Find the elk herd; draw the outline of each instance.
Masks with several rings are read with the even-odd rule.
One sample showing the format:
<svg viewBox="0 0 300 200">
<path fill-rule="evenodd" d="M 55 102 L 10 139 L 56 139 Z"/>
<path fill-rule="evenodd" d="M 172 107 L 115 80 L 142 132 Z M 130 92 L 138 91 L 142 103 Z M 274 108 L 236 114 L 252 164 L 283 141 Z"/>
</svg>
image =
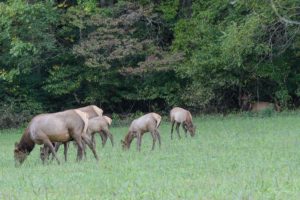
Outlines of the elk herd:
<svg viewBox="0 0 300 200">
<path fill-rule="evenodd" d="M 56 154 L 61 144 L 64 146 L 64 156 L 66 162 L 69 142 L 73 141 L 77 148 L 77 161 L 80 161 L 86 153 L 86 145 L 90 148 L 96 160 L 99 160 L 96 150 L 95 134 L 98 132 L 101 138 L 103 148 L 108 138 L 113 146 L 114 144 L 113 135 L 109 129 L 112 123 L 112 119 L 107 116 L 103 115 L 103 110 L 95 105 L 88 106 L 55 113 L 41 114 L 34 117 L 25 130 L 19 142 L 15 143 L 14 156 L 16 165 L 22 164 L 26 158 L 34 148 L 35 144 L 43 145 L 40 149 L 40 157 L 43 163 L 48 160 L 50 155 L 59 163 L 60 162 Z M 153 140 L 152 145 L 152 150 L 154 150 L 156 142 L 161 146 L 161 136 L 158 129 L 161 123 L 161 116 L 153 112 L 144 115 L 132 121 L 129 127 L 128 132 L 121 141 L 123 150 L 129 149 L 134 138 L 136 138 L 137 144 L 137 150 L 140 151 L 141 147 L 142 138 L 145 133 L 150 132 Z M 187 138 L 187 131 L 192 138 L 195 134 L 196 127 L 193 125 L 192 116 L 189 111 L 179 107 L 175 107 L 170 111 L 171 131 L 171 139 L 173 139 L 173 133 L 175 124 L 178 138 L 181 138 L 179 128 L 181 125 Z M 258 112 L 263 110 L 270 109 L 280 111 L 280 107 L 275 99 L 275 103 L 258 101 L 252 102 L 250 94 L 245 94 L 239 97 L 239 105 L 241 110 L 246 111 Z"/>
<path fill-rule="evenodd" d="M 43 162 L 49 159 L 50 154 L 59 165 L 60 161 L 57 156 L 57 152 L 60 145 L 64 144 L 64 156 L 66 162 L 69 142 L 73 140 L 77 148 L 77 161 L 82 160 L 86 150 L 86 145 L 90 148 L 96 160 L 100 160 L 96 151 L 95 134 L 99 133 L 102 140 L 102 147 L 106 144 L 107 139 L 109 138 L 112 145 L 114 145 L 113 136 L 109 129 L 113 119 L 103 115 L 103 110 L 96 106 L 91 105 L 85 107 L 54 113 L 42 114 L 35 116 L 30 122 L 24 132 L 19 142 L 15 142 L 14 157 L 16 166 L 21 165 L 36 145 L 43 145 L 40 149 L 40 157 Z M 153 112 L 144 115 L 132 121 L 127 134 L 124 136 L 124 140 L 121 140 L 123 150 L 129 149 L 134 138 L 137 138 L 137 150 L 140 152 L 142 137 L 145 133 L 150 132 L 153 140 L 152 147 L 152 151 L 155 147 L 157 139 L 160 148 L 161 144 L 161 137 L 158 129 L 161 123 L 161 116 L 158 114 Z M 171 139 L 173 139 L 173 130 L 175 123 L 178 136 L 180 138 L 179 128 L 181 124 L 186 136 L 188 131 L 192 137 L 195 135 L 195 126 L 193 125 L 191 113 L 183 108 L 175 107 L 170 112 L 170 117 L 172 125 L 171 132 Z"/>
</svg>

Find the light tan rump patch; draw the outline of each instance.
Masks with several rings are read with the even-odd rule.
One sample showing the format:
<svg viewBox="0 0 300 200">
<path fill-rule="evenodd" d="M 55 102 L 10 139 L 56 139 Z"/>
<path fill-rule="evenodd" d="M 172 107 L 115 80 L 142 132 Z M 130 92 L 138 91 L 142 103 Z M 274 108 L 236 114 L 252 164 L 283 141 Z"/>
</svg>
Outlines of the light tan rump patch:
<svg viewBox="0 0 300 200">
<path fill-rule="evenodd" d="M 84 122 L 84 126 L 83 133 L 81 134 L 86 134 L 87 133 L 88 123 L 88 115 L 84 112 L 81 111 L 77 109 L 75 109 L 75 111 L 80 117 L 83 121 Z"/>
<path fill-rule="evenodd" d="M 96 106 L 92 106 L 93 110 L 99 115 L 97 116 L 102 116 L 103 112 L 104 111 Z"/>
<path fill-rule="evenodd" d="M 152 114 L 152 115 L 155 119 L 157 122 L 156 127 L 157 129 L 160 124 L 161 120 L 161 116 L 159 114 L 155 113 Z"/>
</svg>

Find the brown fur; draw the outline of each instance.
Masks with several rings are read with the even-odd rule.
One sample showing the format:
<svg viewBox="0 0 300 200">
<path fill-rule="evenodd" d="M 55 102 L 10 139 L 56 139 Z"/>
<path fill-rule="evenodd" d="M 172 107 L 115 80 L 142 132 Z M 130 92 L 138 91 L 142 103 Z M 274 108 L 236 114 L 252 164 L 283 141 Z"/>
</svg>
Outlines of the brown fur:
<svg viewBox="0 0 300 200">
<path fill-rule="evenodd" d="M 16 142 L 15 144 L 14 155 L 15 160 L 20 160 L 21 164 L 23 162 L 33 149 L 35 145 L 35 144 L 31 138 L 30 137 L 29 132 L 29 128 L 27 127 L 24 132 L 19 143 Z"/>
<path fill-rule="evenodd" d="M 95 133 L 98 132 L 101 138 L 102 142 L 102 147 L 104 147 L 106 143 L 108 138 L 110 139 L 112 146 L 114 146 L 113 139 L 113 135 L 109 132 L 109 127 L 112 122 L 111 118 L 110 118 L 106 116 L 99 116 L 88 120 L 86 124 L 87 124 L 86 131 L 87 135 L 92 138 L 93 145 L 96 147 L 95 138 Z M 51 153 L 50 149 L 46 146 L 44 144 L 44 146 L 40 148 L 40 157 L 43 162 L 43 163 L 47 160 L 48 160 Z M 64 144 L 64 151 L 65 161 L 67 161 L 67 153 L 69 144 L 66 143 L 56 142 L 54 146 L 55 146 L 55 152 L 57 152 L 61 144 Z M 52 153 L 52 160 L 54 158 Z"/>
<path fill-rule="evenodd" d="M 57 158 L 55 150 L 51 142 L 67 142 L 74 139 L 77 142 L 78 148 L 77 160 L 81 160 L 83 148 L 82 139 L 86 142 L 93 152 L 96 159 L 98 160 L 98 157 L 90 139 L 84 131 L 85 123 L 81 116 L 80 116 L 73 110 L 68 110 L 62 112 L 38 115 L 33 118 L 30 123 L 27 130 L 23 135 L 19 143 L 17 143 L 14 153 L 15 157 L 16 165 L 22 164 L 28 154 L 30 153 L 34 146 L 34 144 L 45 144 L 50 148 L 52 153 L 56 159 L 59 164 L 60 162 L 58 158 Z"/>
<path fill-rule="evenodd" d="M 130 130 L 125 136 L 124 140 L 121 141 L 123 145 L 124 150 L 125 149 L 129 149 L 132 141 L 134 138 L 133 134 L 131 134 Z"/>
<path fill-rule="evenodd" d="M 84 119 L 86 118 L 87 117 L 89 119 L 100 116 L 102 116 L 103 112 L 104 111 L 100 108 L 94 105 L 90 105 L 88 106 L 82 107 L 75 109 L 75 112 L 81 116 L 82 120 L 84 120 L 86 125 L 83 132 L 86 133 L 87 129 L 87 124 L 88 126 L 87 120 Z M 52 154 L 52 158 L 53 160 L 54 156 L 51 152 L 50 148 L 46 145 L 44 145 L 44 146 L 40 148 L 40 157 L 43 162 L 43 163 L 47 160 L 49 159 L 50 154 Z M 64 144 L 64 153 L 65 161 L 67 161 L 67 155 L 68 147 L 69 145 L 65 143 L 59 142 L 55 142 L 54 144 L 55 148 L 55 152 L 57 152 L 61 144 Z M 88 114 L 87 115 L 86 117 L 81 112 Z M 92 138 L 93 142 L 94 141 L 93 139 L 95 138 Z M 84 152 L 86 155 L 85 149 Z M 85 146 L 84 144 L 83 142 L 83 146 Z M 96 144 L 94 143 L 93 143 L 94 145 Z"/>
<path fill-rule="evenodd" d="M 136 136 L 137 140 L 137 150 L 140 151 L 141 147 L 141 141 L 142 137 L 146 132 L 150 132 L 153 139 L 152 148 L 152 150 L 154 150 L 156 141 L 157 138 L 159 142 L 159 148 L 161 145 L 161 141 L 160 134 L 158 130 L 161 120 L 161 116 L 155 113 L 149 113 L 145 115 L 144 115 L 137 119 L 133 120 L 129 128 L 129 132 L 125 136 L 124 140 L 121 141 L 123 148 L 124 149 L 129 149 L 131 144 L 131 143 Z"/>
</svg>

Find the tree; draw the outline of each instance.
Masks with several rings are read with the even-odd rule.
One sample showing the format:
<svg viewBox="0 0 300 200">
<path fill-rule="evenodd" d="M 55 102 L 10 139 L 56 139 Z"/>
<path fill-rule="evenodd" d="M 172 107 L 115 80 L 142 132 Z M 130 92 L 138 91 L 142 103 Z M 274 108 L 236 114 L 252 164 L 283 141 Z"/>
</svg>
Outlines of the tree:
<svg viewBox="0 0 300 200">
<path fill-rule="evenodd" d="M 208 1 L 199 1 L 193 5 L 193 14 L 191 19 L 185 19 L 181 20 L 176 24 L 175 33 L 175 40 L 172 47 L 176 50 L 184 51 L 187 56 L 185 64 L 178 68 L 178 72 L 184 77 L 193 80 L 187 89 L 185 95 L 187 103 L 192 106 L 199 106 L 205 109 L 214 109 L 221 110 L 225 107 L 237 107 L 237 100 L 241 92 L 248 92 L 254 94 L 257 100 L 261 100 L 274 101 L 274 97 L 280 100 L 285 106 L 295 92 L 292 88 L 297 88 L 298 80 L 295 76 L 294 71 L 297 74 L 295 67 L 289 60 L 297 59 L 294 48 L 295 41 L 299 40 L 298 32 L 291 28 L 284 26 L 272 11 L 269 3 L 258 1 L 232 1 L 225 5 L 223 1 L 206 2 Z M 293 0 L 288 2 L 292 4 Z"/>
</svg>

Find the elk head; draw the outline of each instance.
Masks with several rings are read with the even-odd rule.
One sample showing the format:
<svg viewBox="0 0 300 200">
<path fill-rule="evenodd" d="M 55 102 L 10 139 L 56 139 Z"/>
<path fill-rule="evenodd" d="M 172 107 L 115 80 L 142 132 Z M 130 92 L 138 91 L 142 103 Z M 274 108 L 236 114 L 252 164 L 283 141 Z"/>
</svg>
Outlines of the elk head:
<svg viewBox="0 0 300 200">
<path fill-rule="evenodd" d="M 27 157 L 28 154 L 25 150 L 25 152 L 20 149 L 17 142 L 15 144 L 14 154 L 15 164 L 16 168 L 17 167 L 21 165 Z"/>
</svg>

